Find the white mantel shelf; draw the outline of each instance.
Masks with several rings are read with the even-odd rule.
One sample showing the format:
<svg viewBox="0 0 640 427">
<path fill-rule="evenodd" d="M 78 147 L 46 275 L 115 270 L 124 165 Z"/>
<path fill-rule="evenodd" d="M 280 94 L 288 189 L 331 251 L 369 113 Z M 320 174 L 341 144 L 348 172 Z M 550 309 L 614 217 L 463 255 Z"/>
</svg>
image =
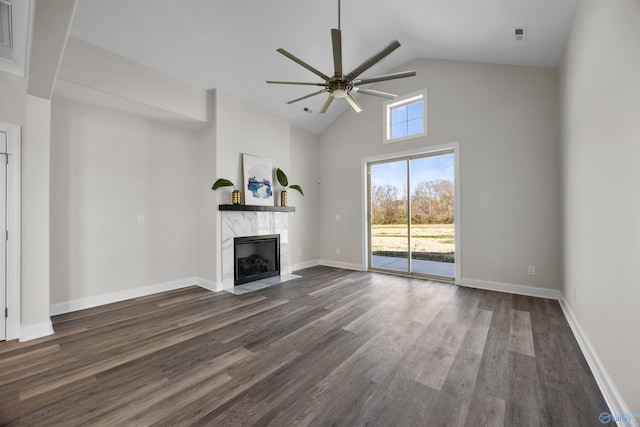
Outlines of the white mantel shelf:
<svg viewBox="0 0 640 427">
<path fill-rule="evenodd" d="M 252 211 L 275 212 L 295 212 L 295 207 L 285 206 L 286 207 L 278 206 L 270 206 L 248 205 L 240 205 L 226 204 L 222 204 L 218 206 L 220 211 Z"/>
</svg>

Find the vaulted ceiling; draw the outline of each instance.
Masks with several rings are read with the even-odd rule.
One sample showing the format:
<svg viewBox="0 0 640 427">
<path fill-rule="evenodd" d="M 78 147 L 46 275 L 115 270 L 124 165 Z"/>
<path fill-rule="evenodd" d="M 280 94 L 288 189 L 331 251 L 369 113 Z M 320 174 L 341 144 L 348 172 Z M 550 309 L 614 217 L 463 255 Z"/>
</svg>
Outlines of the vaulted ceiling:
<svg viewBox="0 0 640 427">
<path fill-rule="evenodd" d="M 285 102 L 315 91 L 314 87 L 267 85 L 265 80 L 280 80 L 321 82 L 318 77 L 276 52 L 276 48 L 283 48 L 330 76 L 333 69 L 330 29 L 338 25 L 338 0 L 79 0 L 71 32 L 73 36 L 168 74 L 201 89 L 220 89 L 251 101 L 269 111 L 289 119 L 294 125 L 318 134 L 349 107 L 345 102 L 334 102 L 326 114 L 318 113 L 327 95 L 322 94 L 291 105 Z M 361 77 L 383 74 L 417 58 L 425 58 L 545 67 L 559 67 L 577 0 L 342 0 L 341 17 L 344 68 L 350 70 L 395 39 L 403 45 Z M 514 30 L 523 27 L 527 30 L 526 42 L 515 41 Z M 312 111 L 311 115 L 304 111 L 305 106 Z"/>
</svg>

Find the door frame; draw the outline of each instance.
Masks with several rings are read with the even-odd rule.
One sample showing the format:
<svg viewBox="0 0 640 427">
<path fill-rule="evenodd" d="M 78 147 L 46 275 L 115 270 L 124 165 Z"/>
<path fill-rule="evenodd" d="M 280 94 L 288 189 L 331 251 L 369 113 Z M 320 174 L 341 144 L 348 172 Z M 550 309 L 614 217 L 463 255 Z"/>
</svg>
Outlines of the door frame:
<svg viewBox="0 0 640 427">
<path fill-rule="evenodd" d="M 6 199 L 7 213 L 7 227 L 8 237 L 6 251 L 6 305 L 8 309 L 8 316 L 6 320 L 6 340 L 20 339 L 21 319 L 21 198 L 21 126 L 0 122 L 0 131 L 7 134 L 7 151 L 8 155 Z"/>
<path fill-rule="evenodd" d="M 363 270 L 368 272 L 370 267 L 369 262 L 369 214 L 368 173 L 368 164 L 376 162 L 391 161 L 395 159 L 414 156 L 429 155 L 436 155 L 440 152 L 452 151 L 454 155 L 454 175 L 455 207 L 454 205 L 455 259 L 454 282 L 460 284 L 462 259 L 461 249 L 462 223 L 461 219 L 460 192 L 461 185 L 460 178 L 460 145 L 458 141 L 448 143 L 419 148 L 411 150 L 390 153 L 364 158 L 361 159 L 361 216 L 363 243 L 362 250 Z"/>
</svg>

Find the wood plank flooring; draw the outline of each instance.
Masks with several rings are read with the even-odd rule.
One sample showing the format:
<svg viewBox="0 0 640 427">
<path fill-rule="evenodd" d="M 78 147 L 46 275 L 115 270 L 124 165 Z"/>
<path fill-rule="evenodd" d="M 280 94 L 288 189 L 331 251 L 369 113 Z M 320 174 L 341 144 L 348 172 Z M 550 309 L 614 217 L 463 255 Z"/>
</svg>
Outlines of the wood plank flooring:
<svg viewBox="0 0 640 427">
<path fill-rule="evenodd" d="M 240 425 L 445 426 L 601 426 L 597 416 L 608 409 L 557 301 L 458 287 L 454 285 L 388 275 L 348 271 L 326 267 L 315 267 L 297 272 L 302 278 L 249 294 L 212 293 L 196 286 L 53 317 L 55 335 L 24 343 L 0 342 L 0 425 L 67 426 L 236 426 Z"/>
</svg>

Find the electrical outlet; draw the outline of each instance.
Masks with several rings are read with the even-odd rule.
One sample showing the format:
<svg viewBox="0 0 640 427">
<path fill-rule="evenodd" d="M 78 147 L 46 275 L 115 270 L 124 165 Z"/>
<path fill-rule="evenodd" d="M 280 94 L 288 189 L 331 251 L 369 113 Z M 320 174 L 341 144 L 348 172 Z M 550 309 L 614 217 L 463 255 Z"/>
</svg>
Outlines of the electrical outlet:
<svg viewBox="0 0 640 427">
<path fill-rule="evenodd" d="M 336 248 L 336 254 L 338 254 L 339 256 L 340 252 L 340 248 Z"/>
<path fill-rule="evenodd" d="M 535 270 L 535 266 L 528 266 L 528 275 L 534 276 L 536 274 Z"/>
</svg>

